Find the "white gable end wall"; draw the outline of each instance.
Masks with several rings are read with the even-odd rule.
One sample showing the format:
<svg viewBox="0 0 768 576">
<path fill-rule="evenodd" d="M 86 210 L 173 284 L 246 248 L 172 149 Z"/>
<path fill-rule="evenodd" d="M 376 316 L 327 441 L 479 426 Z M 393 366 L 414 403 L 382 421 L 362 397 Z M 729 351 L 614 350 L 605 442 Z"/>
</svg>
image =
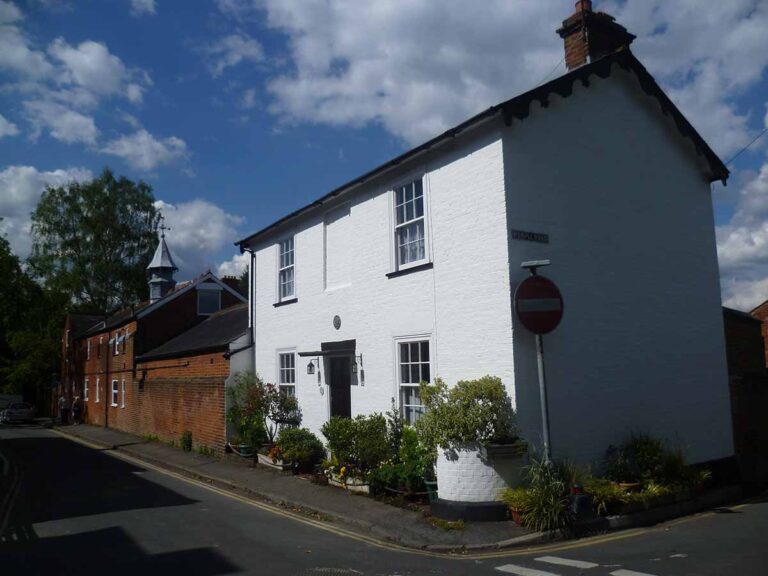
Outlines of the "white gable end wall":
<svg viewBox="0 0 768 576">
<path fill-rule="evenodd" d="M 710 187 L 696 163 L 693 146 L 678 135 L 670 120 L 661 116 L 657 102 L 642 93 L 633 76 L 615 70 L 606 81 L 593 76 L 589 89 L 577 85 L 569 99 L 553 96 L 546 110 L 535 105 L 530 117 L 504 130 L 504 156 L 509 228 L 550 234 L 549 245 L 509 239 L 512 289 L 528 274 L 517 267 L 524 260 L 550 258 L 553 266 L 540 271 L 558 284 L 565 300 L 563 323 L 552 334 L 544 336 L 553 456 L 599 463 L 608 445 L 618 443 L 631 431 L 648 432 L 683 448 L 692 462 L 718 458 L 733 454 L 723 328 Z M 517 403 L 522 427 L 527 437 L 539 440 L 541 430 L 534 337 L 516 322 L 514 342 Z"/>
<path fill-rule="evenodd" d="M 354 374 L 351 395 L 352 415 L 386 411 L 398 396 L 396 338 L 421 337 L 431 340 L 431 371 L 451 384 L 461 379 L 491 374 L 501 377 L 513 395 L 513 361 L 502 146 L 497 124 L 494 129 L 479 129 L 435 153 L 384 178 L 367 183 L 348 197 L 256 244 L 255 369 L 267 381 L 277 381 L 277 354 L 281 351 L 319 351 L 321 343 L 356 339 L 356 353 L 361 354 L 365 380 Z M 429 246 L 433 267 L 389 278 L 385 275 L 393 271 L 392 187 L 424 175 Z M 322 384 L 305 370 L 310 358 L 297 358 L 296 393 L 304 415 L 304 424 L 317 434 L 330 413 L 326 362 L 321 360 Z M 278 241 L 293 234 L 295 239 L 296 302 L 276 307 Z M 332 318 L 341 317 L 341 328 L 335 330 Z"/>
</svg>

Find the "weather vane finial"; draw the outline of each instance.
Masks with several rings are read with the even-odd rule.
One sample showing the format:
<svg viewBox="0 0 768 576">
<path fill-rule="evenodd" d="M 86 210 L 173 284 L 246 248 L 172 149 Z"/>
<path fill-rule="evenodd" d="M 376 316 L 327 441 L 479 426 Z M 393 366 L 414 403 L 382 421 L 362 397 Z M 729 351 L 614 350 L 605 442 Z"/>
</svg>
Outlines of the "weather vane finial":
<svg viewBox="0 0 768 576">
<path fill-rule="evenodd" d="M 161 238 L 165 238 L 165 232 L 166 230 L 170 230 L 171 228 L 166 226 L 165 223 L 165 219 L 164 217 L 161 213 L 159 217 L 160 223 L 159 228 L 161 231 Z"/>
</svg>

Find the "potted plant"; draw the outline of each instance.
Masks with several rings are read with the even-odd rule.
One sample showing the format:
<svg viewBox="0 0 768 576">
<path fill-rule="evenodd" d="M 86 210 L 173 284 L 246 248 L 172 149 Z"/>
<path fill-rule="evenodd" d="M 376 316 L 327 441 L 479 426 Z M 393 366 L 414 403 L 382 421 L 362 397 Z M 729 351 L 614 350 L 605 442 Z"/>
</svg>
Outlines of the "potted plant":
<svg viewBox="0 0 768 576">
<path fill-rule="evenodd" d="M 460 381 L 450 390 L 440 378 L 436 379 L 434 384 L 422 383 L 419 392 L 426 411 L 416 424 L 420 437 L 435 455 L 438 487 L 438 501 L 493 503 L 501 491 L 509 485 L 519 484 L 523 475 L 524 461 L 519 457 L 525 450 L 516 433 L 514 410 L 500 377 L 486 376 L 476 380 Z M 503 450 L 517 457 L 500 459 L 493 458 L 494 448 L 489 451 L 488 446 L 504 446 L 514 446 Z M 496 510 L 492 514 L 506 514 L 502 503 Z M 465 484 L 469 481 L 474 483 L 469 491 Z"/>
<path fill-rule="evenodd" d="M 260 445 L 266 437 L 264 425 L 260 386 L 264 386 L 258 377 L 252 372 L 245 372 L 237 375 L 233 386 L 227 389 L 227 398 L 229 406 L 227 413 L 227 421 L 235 426 L 236 432 L 230 440 L 229 444 L 238 455 L 245 457 L 253 457 L 256 447 Z"/>
<path fill-rule="evenodd" d="M 506 503 L 509 508 L 512 518 L 516 524 L 523 525 L 523 516 L 529 508 L 530 496 L 527 490 L 521 486 L 516 488 L 508 488 L 503 491 L 501 498 Z"/>
</svg>

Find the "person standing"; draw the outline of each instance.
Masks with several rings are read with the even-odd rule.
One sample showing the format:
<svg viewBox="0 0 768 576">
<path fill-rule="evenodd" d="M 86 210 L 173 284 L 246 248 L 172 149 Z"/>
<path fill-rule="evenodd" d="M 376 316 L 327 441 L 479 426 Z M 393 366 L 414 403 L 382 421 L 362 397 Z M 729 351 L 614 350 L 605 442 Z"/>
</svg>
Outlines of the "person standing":
<svg viewBox="0 0 768 576">
<path fill-rule="evenodd" d="M 69 401 L 65 393 L 63 391 L 58 403 L 59 407 L 60 423 L 63 425 L 68 423 L 70 406 Z"/>
<path fill-rule="evenodd" d="M 76 396 L 73 401 L 72 406 L 72 410 L 73 424 L 77 425 L 81 423 L 81 419 L 82 405 L 79 396 Z"/>
</svg>

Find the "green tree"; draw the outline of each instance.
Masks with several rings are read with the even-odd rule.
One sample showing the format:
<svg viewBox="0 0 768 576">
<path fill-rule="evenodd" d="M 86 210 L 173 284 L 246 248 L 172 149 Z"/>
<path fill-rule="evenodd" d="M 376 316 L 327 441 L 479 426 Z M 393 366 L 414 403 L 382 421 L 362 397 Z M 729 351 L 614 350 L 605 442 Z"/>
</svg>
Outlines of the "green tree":
<svg viewBox="0 0 768 576">
<path fill-rule="evenodd" d="M 18 257 L 11 252 L 9 244 L 5 238 L 0 236 L 0 277 L 4 278 L 0 285 L 0 393 L 23 393 L 26 399 L 35 400 L 41 386 L 47 386 L 51 380 L 52 373 L 58 371 L 58 362 L 60 351 L 59 340 L 66 299 L 63 295 L 44 290 L 29 277 L 22 267 Z"/>
<path fill-rule="evenodd" d="M 154 206 L 154 198 L 150 186 L 141 181 L 136 183 L 124 177 L 116 179 L 110 169 L 105 169 L 100 177 L 88 182 L 74 182 L 58 187 L 47 187 L 32 215 L 33 248 L 29 261 L 30 269 L 46 288 L 54 292 L 69 295 L 74 309 L 109 311 L 147 298 L 146 269 L 157 243 L 156 233 L 159 216 Z"/>
</svg>

